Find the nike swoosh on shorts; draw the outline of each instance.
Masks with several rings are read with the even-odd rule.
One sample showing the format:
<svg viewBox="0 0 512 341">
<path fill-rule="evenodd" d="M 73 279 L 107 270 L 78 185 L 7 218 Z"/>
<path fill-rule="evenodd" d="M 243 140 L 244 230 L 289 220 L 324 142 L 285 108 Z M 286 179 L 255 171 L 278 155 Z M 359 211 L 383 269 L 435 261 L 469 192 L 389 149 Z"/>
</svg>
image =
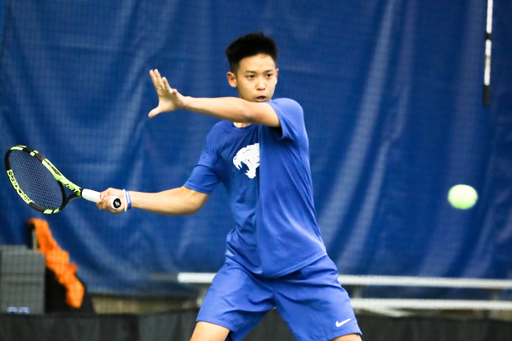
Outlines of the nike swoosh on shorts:
<svg viewBox="0 0 512 341">
<path fill-rule="evenodd" d="M 347 319 L 341 322 L 336 321 L 336 327 L 340 328 L 338 327 L 340 327 L 351 320 L 351 318 Z"/>
</svg>

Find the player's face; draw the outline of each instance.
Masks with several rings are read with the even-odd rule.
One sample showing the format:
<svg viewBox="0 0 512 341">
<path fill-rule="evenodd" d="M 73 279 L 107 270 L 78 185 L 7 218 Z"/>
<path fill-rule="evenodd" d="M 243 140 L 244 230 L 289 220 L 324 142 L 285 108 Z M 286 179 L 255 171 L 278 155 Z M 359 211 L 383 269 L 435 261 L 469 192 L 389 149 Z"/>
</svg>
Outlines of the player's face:
<svg viewBox="0 0 512 341">
<path fill-rule="evenodd" d="M 238 70 L 234 73 L 228 71 L 228 81 L 232 87 L 236 87 L 240 98 L 253 102 L 266 102 L 271 100 L 277 83 L 278 70 L 273 59 L 268 55 L 261 54 L 245 58 L 240 61 Z"/>
</svg>

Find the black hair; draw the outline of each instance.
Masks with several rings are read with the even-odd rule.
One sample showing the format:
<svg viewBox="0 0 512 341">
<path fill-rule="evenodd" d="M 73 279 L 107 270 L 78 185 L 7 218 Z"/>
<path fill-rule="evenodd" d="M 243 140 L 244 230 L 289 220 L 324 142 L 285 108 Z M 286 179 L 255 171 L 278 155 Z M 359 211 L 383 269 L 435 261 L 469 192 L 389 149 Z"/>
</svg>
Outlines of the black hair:
<svg viewBox="0 0 512 341">
<path fill-rule="evenodd" d="M 250 33 L 237 39 L 229 45 L 225 52 L 229 62 L 231 71 L 234 72 L 238 69 L 240 61 L 245 58 L 261 54 L 269 55 L 277 63 L 278 53 L 278 49 L 276 43 L 272 38 L 266 36 L 261 32 L 257 33 Z"/>
</svg>

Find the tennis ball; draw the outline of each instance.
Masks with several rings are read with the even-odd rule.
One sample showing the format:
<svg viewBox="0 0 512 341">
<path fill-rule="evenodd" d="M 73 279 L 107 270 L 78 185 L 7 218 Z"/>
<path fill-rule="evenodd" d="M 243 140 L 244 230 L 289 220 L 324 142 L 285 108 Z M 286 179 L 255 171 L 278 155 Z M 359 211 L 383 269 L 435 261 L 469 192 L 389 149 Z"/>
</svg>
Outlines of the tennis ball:
<svg viewBox="0 0 512 341">
<path fill-rule="evenodd" d="M 459 184 L 454 186 L 449 190 L 448 195 L 448 200 L 453 207 L 459 209 L 468 209 L 474 206 L 478 198 L 478 194 L 474 188 L 470 186 L 462 184 Z"/>
</svg>

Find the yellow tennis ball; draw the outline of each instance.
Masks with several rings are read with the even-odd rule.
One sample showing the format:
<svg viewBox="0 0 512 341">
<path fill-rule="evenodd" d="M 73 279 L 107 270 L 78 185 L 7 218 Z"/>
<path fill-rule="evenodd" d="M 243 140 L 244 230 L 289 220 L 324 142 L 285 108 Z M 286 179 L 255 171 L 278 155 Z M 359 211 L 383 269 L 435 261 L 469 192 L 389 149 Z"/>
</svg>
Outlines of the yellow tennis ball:
<svg viewBox="0 0 512 341">
<path fill-rule="evenodd" d="M 459 184 L 454 186 L 449 190 L 448 195 L 448 200 L 452 206 L 458 209 L 468 209 L 474 206 L 478 199 L 478 195 L 476 191 L 473 187 L 463 184 Z"/>
</svg>

